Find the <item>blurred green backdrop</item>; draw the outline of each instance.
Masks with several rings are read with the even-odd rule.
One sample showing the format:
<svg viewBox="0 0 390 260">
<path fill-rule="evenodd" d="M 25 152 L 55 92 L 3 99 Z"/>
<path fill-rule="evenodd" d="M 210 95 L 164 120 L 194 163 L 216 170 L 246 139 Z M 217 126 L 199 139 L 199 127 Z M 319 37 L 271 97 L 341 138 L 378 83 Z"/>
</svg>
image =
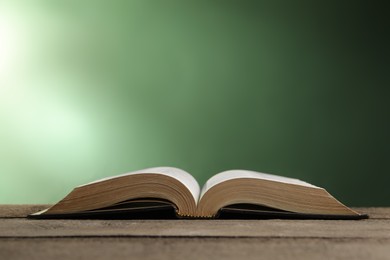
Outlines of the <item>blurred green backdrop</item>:
<svg viewBox="0 0 390 260">
<path fill-rule="evenodd" d="M 215 173 L 231 168 L 244 168 L 299 178 L 325 188 L 343 202 L 351 206 L 369 206 L 390 205 L 389 144 L 389 87 L 388 24 L 386 8 L 363 2 L 342 5 L 338 2 L 283 3 L 252 1 L 82 1 L 33 1 L 3 0 L 0 4 L 0 203 L 54 203 L 68 193 L 74 186 L 103 177 L 154 166 L 176 166 L 191 172 L 201 184 Z"/>
</svg>

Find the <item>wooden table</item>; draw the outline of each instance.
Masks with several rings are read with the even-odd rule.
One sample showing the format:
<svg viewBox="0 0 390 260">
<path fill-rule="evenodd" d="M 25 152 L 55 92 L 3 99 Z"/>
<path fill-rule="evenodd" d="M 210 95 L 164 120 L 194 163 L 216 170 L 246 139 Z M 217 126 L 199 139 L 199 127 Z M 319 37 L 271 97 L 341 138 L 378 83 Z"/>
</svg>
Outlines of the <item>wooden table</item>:
<svg viewBox="0 0 390 260">
<path fill-rule="evenodd" d="M 32 220 L 24 218 L 27 214 L 43 209 L 48 205 L 0 205 L 0 259 L 77 259 L 81 258 L 104 259 L 206 259 L 210 258 L 231 259 L 343 259 L 390 259 L 390 208 L 357 208 L 356 210 L 370 214 L 370 219 L 357 221 L 313 220 L 155 220 Z"/>
</svg>

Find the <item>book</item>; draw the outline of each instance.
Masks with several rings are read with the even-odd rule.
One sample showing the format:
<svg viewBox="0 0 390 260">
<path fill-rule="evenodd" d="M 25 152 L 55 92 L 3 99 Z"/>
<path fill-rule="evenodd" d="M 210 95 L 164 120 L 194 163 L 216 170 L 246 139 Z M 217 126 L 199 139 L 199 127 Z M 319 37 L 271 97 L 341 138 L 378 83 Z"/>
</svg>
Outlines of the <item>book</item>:
<svg viewBox="0 0 390 260">
<path fill-rule="evenodd" d="M 155 167 L 132 172 L 91 182 L 74 188 L 70 193 L 57 203 L 45 210 L 29 215 L 30 218 L 123 218 L 158 218 L 286 218 L 309 219 L 363 219 L 369 216 L 357 212 L 342 204 L 324 189 L 300 180 L 286 177 L 246 170 L 230 170 L 219 173 L 211 177 L 201 189 L 194 176 L 183 170 L 172 167 Z"/>
</svg>

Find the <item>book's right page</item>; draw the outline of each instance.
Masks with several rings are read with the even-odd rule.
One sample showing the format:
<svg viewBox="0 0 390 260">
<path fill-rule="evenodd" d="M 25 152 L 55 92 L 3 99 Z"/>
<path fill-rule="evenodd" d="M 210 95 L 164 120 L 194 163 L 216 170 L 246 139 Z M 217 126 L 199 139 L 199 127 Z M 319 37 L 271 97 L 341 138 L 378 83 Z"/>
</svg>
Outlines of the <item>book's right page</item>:
<svg viewBox="0 0 390 260">
<path fill-rule="evenodd" d="M 206 193 L 209 189 L 218 184 L 232 179 L 245 178 L 250 178 L 266 180 L 275 181 L 290 184 L 294 184 L 308 187 L 321 189 L 321 188 L 306 182 L 302 181 L 298 179 L 286 177 L 270 174 L 252 171 L 246 170 L 229 170 L 217 174 L 210 178 L 204 185 L 201 191 L 200 198 Z"/>
<path fill-rule="evenodd" d="M 209 179 L 202 188 L 200 197 L 198 210 L 200 214 L 218 217 L 237 218 L 300 218 L 329 219 L 359 219 L 367 217 L 352 210 L 341 203 L 322 188 L 300 180 L 276 175 L 246 170 L 229 170 L 217 174 Z"/>
</svg>

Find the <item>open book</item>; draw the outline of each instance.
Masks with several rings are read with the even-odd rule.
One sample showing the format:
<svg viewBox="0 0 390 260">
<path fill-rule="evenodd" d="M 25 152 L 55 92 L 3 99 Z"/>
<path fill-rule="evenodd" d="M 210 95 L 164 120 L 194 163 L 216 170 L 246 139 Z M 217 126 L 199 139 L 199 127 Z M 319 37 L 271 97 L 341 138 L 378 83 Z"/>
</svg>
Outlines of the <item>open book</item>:
<svg viewBox="0 0 390 260">
<path fill-rule="evenodd" d="M 30 215 L 31 218 L 171 218 L 179 217 L 186 218 L 308 218 L 347 219 L 357 219 L 366 218 L 368 215 L 360 214 L 342 204 L 332 196 L 324 189 L 299 180 L 285 177 L 245 170 L 230 170 L 219 173 L 210 178 L 201 189 L 193 176 L 181 169 L 170 167 L 157 167 L 137 171 L 99 180 L 77 187 L 64 198 L 50 208 Z"/>
</svg>

